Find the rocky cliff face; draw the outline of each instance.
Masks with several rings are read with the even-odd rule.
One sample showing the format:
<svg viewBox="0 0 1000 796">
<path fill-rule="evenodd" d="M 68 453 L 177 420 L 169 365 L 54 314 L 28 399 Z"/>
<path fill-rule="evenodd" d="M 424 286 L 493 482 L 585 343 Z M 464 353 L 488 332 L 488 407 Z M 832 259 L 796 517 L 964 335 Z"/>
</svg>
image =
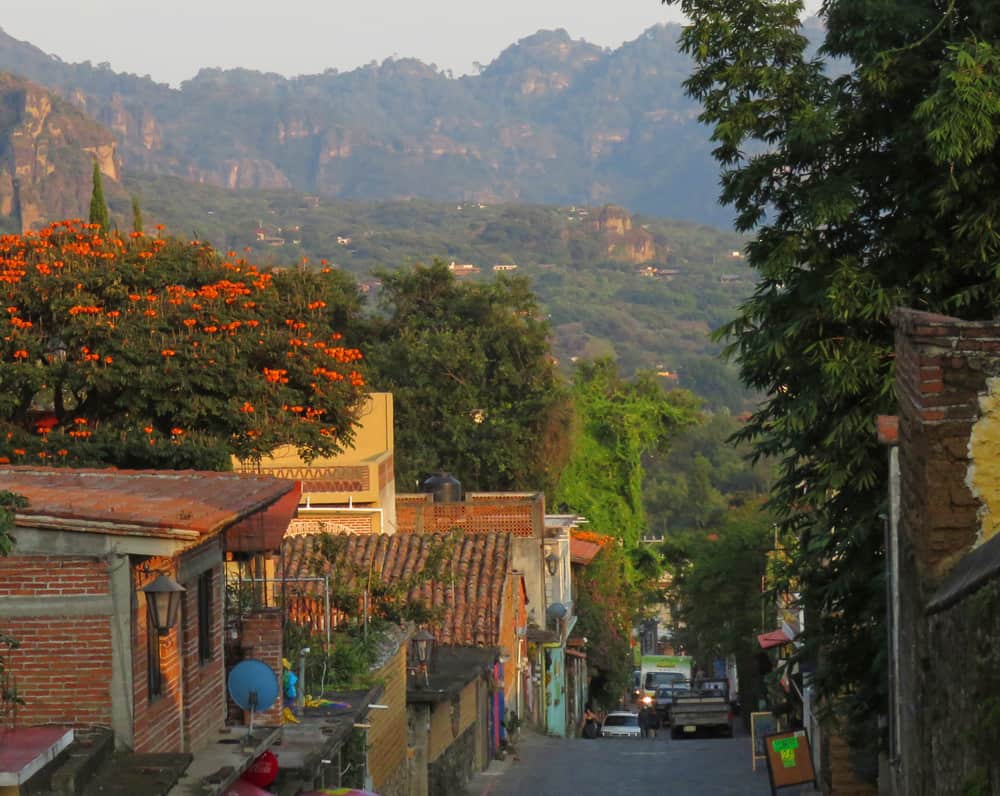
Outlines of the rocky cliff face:
<svg viewBox="0 0 1000 796">
<path fill-rule="evenodd" d="M 105 192 L 111 195 L 119 192 L 120 167 L 113 134 L 48 91 L 28 81 L 0 72 L 0 226 L 18 232 L 38 227 L 53 219 L 87 217 L 92 187 L 92 164 L 96 159 L 105 178 Z"/>
<path fill-rule="evenodd" d="M 685 96 L 682 84 L 692 65 L 676 48 L 677 26 L 657 26 L 613 51 L 571 38 L 564 30 L 541 31 L 511 45 L 477 75 L 455 77 L 413 59 L 390 59 L 340 74 L 335 70 L 289 79 L 244 69 L 204 69 L 178 89 L 135 75 L 116 73 L 105 65 L 68 64 L 0 31 L 0 66 L 48 87 L 112 131 L 127 172 L 171 175 L 229 189 L 291 189 L 333 198 L 382 200 L 416 197 L 444 200 L 514 201 L 550 204 L 598 204 L 611 201 L 644 213 L 711 222 L 730 220 L 717 205 L 717 169 L 711 158 L 706 129 L 697 122 L 698 107 Z"/>
<path fill-rule="evenodd" d="M 656 258 L 657 250 L 652 235 L 644 229 L 634 227 L 633 221 L 629 213 L 622 208 L 612 205 L 605 205 L 591 222 L 591 228 L 603 236 L 607 253 L 615 260 L 639 264 L 649 262 Z"/>
</svg>

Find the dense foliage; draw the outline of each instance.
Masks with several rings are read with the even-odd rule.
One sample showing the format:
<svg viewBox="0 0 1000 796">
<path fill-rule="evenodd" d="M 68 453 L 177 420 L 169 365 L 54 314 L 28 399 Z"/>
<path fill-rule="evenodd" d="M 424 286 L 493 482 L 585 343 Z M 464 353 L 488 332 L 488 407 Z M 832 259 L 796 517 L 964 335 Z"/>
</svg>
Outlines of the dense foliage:
<svg viewBox="0 0 1000 796">
<path fill-rule="evenodd" d="M 330 269 L 260 270 L 232 255 L 225 260 L 204 244 L 133 233 L 126 238 L 79 222 L 61 222 L 37 233 L 0 238 L 0 297 L 4 306 L 4 335 L 0 343 L 0 462 L 107 465 L 134 467 L 227 469 L 232 455 L 252 461 L 283 444 L 295 445 L 304 456 L 335 451 L 352 438 L 355 408 L 364 389 L 359 350 L 344 344 L 339 330 L 358 309 L 358 297 L 349 279 Z"/>
<path fill-rule="evenodd" d="M 740 675 L 741 697 L 744 704 L 756 704 L 756 698 L 763 693 L 762 684 L 756 676 L 756 635 L 774 628 L 774 602 L 762 594 L 761 584 L 767 570 L 768 554 L 773 548 L 773 519 L 761 506 L 762 500 L 758 499 L 739 506 L 733 506 L 704 529 L 671 534 L 660 546 L 670 577 L 667 598 L 675 624 L 674 642 L 708 671 L 712 661 L 734 655 Z"/>
<path fill-rule="evenodd" d="M 649 262 L 635 262 L 626 237 L 594 228 L 602 208 L 412 201 L 370 203 L 333 201 L 287 192 L 230 192 L 166 177 L 131 177 L 125 181 L 129 191 L 141 195 L 145 215 L 212 242 L 221 250 L 251 248 L 254 261 L 279 264 L 303 256 L 315 263 L 324 258 L 359 277 L 364 287 L 376 294 L 379 285 L 370 277 L 375 270 L 441 259 L 480 268 L 482 273 L 462 277 L 462 281 L 489 281 L 494 264 L 517 263 L 517 274 L 527 276 L 552 329 L 554 353 L 567 373 L 575 360 L 614 356 L 627 376 L 642 369 L 670 372 L 681 386 L 704 395 L 711 405 L 741 411 L 750 404 L 733 368 L 715 357 L 722 347 L 710 341 L 709 332 L 734 317 L 737 302 L 753 288 L 753 275 L 740 255 L 744 237 L 721 229 L 647 216 L 627 216 L 633 228 L 649 238 L 654 248 Z M 124 224 L 130 210 L 125 198 L 111 205 Z M 646 265 L 669 271 L 662 275 L 641 272 Z"/>
<path fill-rule="evenodd" d="M 592 677 L 589 687 L 589 697 L 598 705 L 610 708 L 616 707 L 622 694 L 628 690 L 633 668 L 631 641 L 631 633 L 639 603 L 639 595 L 634 582 L 630 577 L 625 552 L 619 544 L 606 544 L 600 553 L 585 567 L 575 573 L 574 588 L 575 610 L 579 618 L 573 633 L 586 638 L 588 662 Z"/>
<path fill-rule="evenodd" d="M 704 415 L 702 421 L 679 432 L 667 451 L 655 451 L 646 457 L 644 493 L 651 534 L 658 537 L 683 531 L 716 527 L 724 520 L 731 506 L 763 495 L 770 488 L 772 476 L 770 463 L 766 461 L 749 462 L 749 445 L 733 446 L 729 440 L 742 428 L 742 421 L 722 411 Z"/>
<path fill-rule="evenodd" d="M 822 6 L 827 28 L 822 54 L 839 59 L 840 75 L 828 72 L 822 59 L 808 56 L 799 21 L 803 4 L 790 0 L 680 0 L 691 25 L 682 36 L 682 47 L 696 59 L 696 70 L 686 85 L 690 95 L 702 103 L 723 172 L 723 199 L 737 210 L 739 229 L 757 233 L 748 249 L 750 262 L 761 273 L 758 288 L 726 330 L 746 384 L 767 396 L 742 434 L 761 454 L 778 456 L 781 466 L 772 501 L 785 535 L 796 542 L 786 585 L 801 594 L 808 612 L 805 654 L 818 657 L 815 681 L 828 702 L 855 720 L 883 711 L 886 698 L 882 513 L 887 491 L 886 458 L 871 432 L 874 415 L 894 411 L 891 309 L 899 304 L 975 318 L 994 317 L 1000 293 L 998 219 L 997 123 L 1000 119 L 1000 30 L 993 6 L 976 2 L 905 0 L 885 5 L 857 0 L 831 0 Z"/>
<path fill-rule="evenodd" d="M 523 278 L 502 278 L 486 283 L 459 282 L 443 263 L 383 273 L 379 303 L 383 312 L 371 324 L 366 347 L 376 388 L 393 392 L 396 421 L 396 477 L 401 489 L 414 491 L 428 474 L 444 469 L 455 474 L 467 489 L 495 491 L 543 489 L 555 480 L 562 458 L 560 451 L 569 421 L 569 410 L 560 378 L 551 359 L 546 322 L 540 319 L 533 294 Z"/>
<path fill-rule="evenodd" d="M 622 540 L 626 550 L 632 550 L 649 529 L 643 499 L 644 454 L 659 448 L 665 449 L 679 429 L 695 421 L 697 414 L 696 398 L 685 391 L 665 392 L 661 384 L 648 374 L 639 374 L 632 382 L 622 379 L 614 363 L 608 359 L 591 363 L 580 363 L 574 373 L 573 396 L 578 418 L 578 425 L 571 458 L 562 471 L 554 502 L 556 510 L 571 510 L 586 517 L 594 529 Z"/>
</svg>

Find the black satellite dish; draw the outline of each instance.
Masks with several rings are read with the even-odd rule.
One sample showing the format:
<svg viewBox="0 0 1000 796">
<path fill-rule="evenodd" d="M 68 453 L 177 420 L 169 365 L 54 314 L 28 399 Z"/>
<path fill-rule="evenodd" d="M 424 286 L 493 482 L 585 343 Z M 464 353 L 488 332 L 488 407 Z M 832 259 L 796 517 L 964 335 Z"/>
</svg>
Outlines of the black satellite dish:
<svg viewBox="0 0 1000 796">
<path fill-rule="evenodd" d="M 256 659 L 246 659 L 236 664 L 229 673 L 227 683 L 229 693 L 235 703 L 250 714 L 248 735 L 252 733 L 255 712 L 269 709 L 277 698 L 279 691 L 278 679 L 274 670 L 265 663 Z"/>
</svg>

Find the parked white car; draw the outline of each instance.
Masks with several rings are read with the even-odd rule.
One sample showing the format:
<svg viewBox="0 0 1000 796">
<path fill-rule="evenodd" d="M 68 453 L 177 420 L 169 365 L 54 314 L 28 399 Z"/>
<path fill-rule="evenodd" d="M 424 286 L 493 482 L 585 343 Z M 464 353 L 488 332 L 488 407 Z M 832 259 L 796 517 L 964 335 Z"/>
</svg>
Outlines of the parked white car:
<svg viewBox="0 0 1000 796">
<path fill-rule="evenodd" d="M 601 737 L 626 738 L 641 738 L 641 733 L 638 714 L 633 712 L 617 711 L 606 714 L 601 729 Z"/>
</svg>

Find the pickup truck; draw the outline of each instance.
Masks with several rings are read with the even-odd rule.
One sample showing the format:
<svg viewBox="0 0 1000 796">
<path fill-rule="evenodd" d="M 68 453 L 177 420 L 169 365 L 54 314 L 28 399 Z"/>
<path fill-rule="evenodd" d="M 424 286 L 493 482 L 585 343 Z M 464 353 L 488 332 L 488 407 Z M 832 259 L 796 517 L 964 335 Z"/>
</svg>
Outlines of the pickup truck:
<svg viewBox="0 0 1000 796">
<path fill-rule="evenodd" d="M 681 680 L 669 685 L 662 685 L 656 688 L 655 704 L 655 708 L 660 717 L 661 721 L 664 725 L 671 723 L 673 702 L 676 697 L 690 694 L 690 682 L 686 680 Z"/>
<path fill-rule="evenodd" d="M 674 695 L 670 709 L 671 725 L 671 737 L 676 739 L 685 735 L 694 735 L 700 730 L 712 730 L 731 737 L 733 730 L 733 715 L 728 693 L 728 681 L 723 679 L 694 681 L 689 693 L 679 693 Z"/>
</svg>

